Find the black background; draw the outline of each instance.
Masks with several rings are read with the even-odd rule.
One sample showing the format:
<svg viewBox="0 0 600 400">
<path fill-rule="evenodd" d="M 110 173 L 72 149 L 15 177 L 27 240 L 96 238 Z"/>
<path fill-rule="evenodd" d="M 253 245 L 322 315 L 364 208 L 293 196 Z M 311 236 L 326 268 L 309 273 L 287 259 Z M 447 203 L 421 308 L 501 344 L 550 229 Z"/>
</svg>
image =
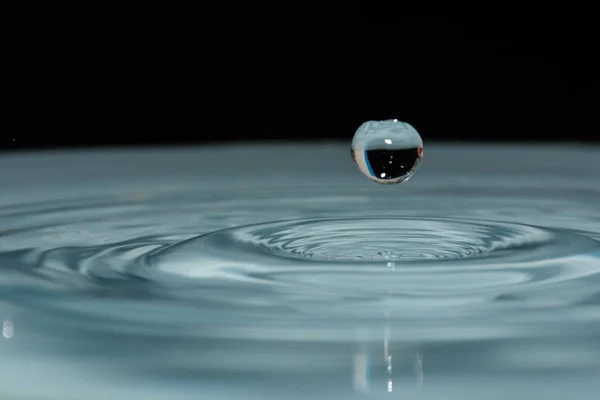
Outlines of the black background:
<svg viewBox="0 0 600 400">
<path fill-rule="evenodd" d="M 288 7 L 282 9 L 228 6 L 218 12 L 206 10 L 155 10 L 141 9 L 56 10 L 2 15 L 1 140 L 3 149 L 75 146 L 220 142 L 260 140 L 317 140 L 340 139 L 349 141 L 357 127 L 365 120 L 395 118 L 414 124 L 425 140 L 530 141 L 599 141 L 595 118 L 600 102 L 600 89 L 597 76 L 597 35 L 595 24 L 581 16 L 556 20 L 541 18 L 519 21 L 502 19 L 408 18 L 396 10 L 368 7 L 356 3 L 328 12 Z"/>
</svg>

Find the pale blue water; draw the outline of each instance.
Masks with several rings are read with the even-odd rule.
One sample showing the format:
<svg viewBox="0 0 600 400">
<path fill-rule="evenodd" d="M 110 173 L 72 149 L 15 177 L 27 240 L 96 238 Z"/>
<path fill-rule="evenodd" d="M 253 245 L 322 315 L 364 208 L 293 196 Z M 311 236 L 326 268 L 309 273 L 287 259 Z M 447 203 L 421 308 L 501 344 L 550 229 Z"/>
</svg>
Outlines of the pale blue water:
<svg viewBox="0 0 600 400">
<path fill-rule="evenodd" d="M 379 398 L 456 399 L 596 399 L 600 384 L 600 149 L 572 146 L 430 146 L 416 176 L 403 185 L 377 185 L 363 178 L 353 165 L 347 144 L 297 144 L 142 150 L 114 150 L 2 155 L 0 159 L 0 345 L 0 399 L 344 399 Z"/>
</svg>

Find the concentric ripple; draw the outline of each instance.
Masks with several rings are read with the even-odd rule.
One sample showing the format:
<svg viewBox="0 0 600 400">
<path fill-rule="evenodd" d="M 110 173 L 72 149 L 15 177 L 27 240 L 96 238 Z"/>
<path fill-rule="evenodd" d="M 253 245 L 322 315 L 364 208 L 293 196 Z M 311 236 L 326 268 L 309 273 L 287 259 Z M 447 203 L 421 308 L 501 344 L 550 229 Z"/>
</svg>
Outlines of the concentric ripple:
<svg viewBox="0 0 600 400">
<path fill-rule="evenodd" d="M 289 258 L 292 263 L 300 260 L 317 262 L 370 263 L 381 261 L 397 261 L 404 266 L 416 262 L 435 261 L 435 266 L 444 261 L 501 257 L 503 263 L 519 261 L 533 261 L 594 252 L 600 250 L 598 241 L 564 230 L 556 230 L 520 224 L 478 220 L 435 218 L 354 218 L 349 219 L 314 219 L 274 222 L 231 228 L 210 233 L 175 245 L 151 257 L 162 264 L 173 264 L 182 257 L 192 260 L 212 255 L 226 264 L 237 259 L 239 255 L 256 258 L 268 264 L 285 262 L 275 257 Z M 236 248 L 235 254 L 228 250 Z"/>
<path fill-rule="evenodd" d="M 278 256 L 309 259 L 320 261 L 371 261 L 376 260 L 399 261 L 447 260 L 461 258 L 511 256 L 531 259 L 548 258 L 593 249 L 598 245 L 595 241 L 564 231 L 559 231 L 524 225 L 487 221 L 420 218 L 355 218 L 351 219 L 323 219 L 268 223 L 249 227 L 241 227 L 211 234 L 199 240 L 207 242 L 217 241 L 222 243 L 229 238 L 233 244 L 255 247 L 259 251 Z"/>
<path fill-rule="evenodd" d="M 105 301 L 95 304 L 97 297 L 122 301 L 122 307 L 111 311 L 111 318 L 145 325 L 156 318 L 151 310 L 159 305 L 171 309 L 172 323 L 189 324 L 189 308 L 202 310 L 207 319 L 199 322 L 213 324 L 213 313 L 228 324 L 239 324 L 256 317 L 275 322 L 296 318 L 299 323 L 306 320 L 359 321 L 384 318 L 382 313 L 394 312 L 394 321 L 443 321 L 454 324 L 472 323 L 489 326 L 491 316 L 497 324 L 509 324 L 535 310 L 537 317 L 548 311 L 547 320 L 555 320 L 557 308 L 593 302 L 600 284 L 599 242 L 569 229 L 558 229 L 484 219 L 407 216 L 357 217 L 366 204 L 390 201 L 386 198 L 366 198 L 351 190 L 339 197 L 314 198 L 314 188 L 290 197 L 267 199 L 264 190 L 247 191 L 243 203 L 232 200 L 214 201 L 218 196 L 205 198 L 190 192 L 159 194 L 140 203 L 134 196 L 79 208 L 54 206 L 32 219 L 5 217 L 4 251 L 0 252 L 1 272 L 11 277 L 12 286 L 5 286 L 0 296 L 13 303 L 24 302 L 45 310 L 77 312 L 80 318 L 96 316 Z M 244 223 L 269 215 L 312 215 L 340 209 L 351 217 L 299 219 L 260 223 Z M 160 299 L 160 301 L 134 305 L 148 311 L 132 313 L 124 303 Z M 223 199 L 233 198 L 228 191 L 221 189 Z M 57 304 L 56 291 L 64 293 Z M 201 222 L 204 232 L 196 232 Z M 200 220 L 191 216 L 201 214 Z"/>
<path fill-rule="evenodd" d="M 441 310 L 453 304 L 479 304 L 476 308 L 460 308 L 466 313 L 484 312 L 502 299 L 521 297 L 510 306 L 529 307 L 544 290 L 564 289 L 569 282 L 577 284 L 584 298 L 596 290 L 576 280 L 586 277 L 595 277 L 600 271 L 600 244 L 596 241 L 572 232 L 525 225 L 481 220 L 429 218 L 371 218 L 367 219 L 317 219 L 275 222 L 226 229 L 198 237 L 154 252 L 147 259 L 149 276 L 166 281 L 210 283 L 212 288 L 202 293 L 208 297 L 218 286 L 224 294 L 227 287 L 238 288 L 241 283 L 253 290 L 259 303 L 290 307 L 299 310 L 311 309 L 310 313 L 359 317 L 362 313 L 366 317 L 392 299 L 396 310 L 421 308 L 419 316 L 427 318 L 445 318 Z M 218 295 L 215 301 L 229 302 L 228 298 Z M 565 300 L 555 291 L 555 303 Z M 321 303 L 318 309 L 310 308 L 316 299 Z M 566 303 L 574 301 L 572 293 Z"/>
</svg>

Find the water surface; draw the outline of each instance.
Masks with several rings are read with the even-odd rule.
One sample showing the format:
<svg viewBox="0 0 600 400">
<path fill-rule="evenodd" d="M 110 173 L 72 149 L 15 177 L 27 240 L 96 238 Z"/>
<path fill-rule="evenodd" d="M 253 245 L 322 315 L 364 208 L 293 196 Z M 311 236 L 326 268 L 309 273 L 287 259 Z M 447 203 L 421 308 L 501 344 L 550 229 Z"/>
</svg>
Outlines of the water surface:
<svg viewBox="0 0 600 400">
<path fill-rule="evenodd" d="M 600 385 L 600 242 L 599 183 L 600 149 L 572 146 L 430 146 L 416 176 L 403 185 L 377 185 L 365 179 L 351 162 L 346 144 L 294 145 L 290 144 L 177 149 L 81 151 L 3 155 L 0 159 L 0 315 L 3 333 L 0 343 L 1 399 L 328 399 L 379 398 L 458 399 L 595 399 Z"/>
</svg>

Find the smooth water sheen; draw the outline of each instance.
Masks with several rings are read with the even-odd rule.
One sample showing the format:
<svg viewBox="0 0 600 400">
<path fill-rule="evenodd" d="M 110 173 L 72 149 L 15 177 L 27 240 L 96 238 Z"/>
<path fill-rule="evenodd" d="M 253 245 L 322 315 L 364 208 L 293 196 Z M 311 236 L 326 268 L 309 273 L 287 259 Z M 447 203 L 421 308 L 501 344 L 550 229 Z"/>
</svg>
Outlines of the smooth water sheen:
<svg viewBox="0 0 600 400">
<path fill-rule="evenodd" d="M 418 177 L 401 186 L 375 185 L 357 175 L 344 144 L 209 147 L 195 149 L 115 150 L 3 155 L 0 159 L 0 316 L 3 336 L 0 340 L 0 399 L 316 399 L 407 398 L 430 399 L 596 399 L 600 385 L 600 149 L 580 147 L 500 146 L 429 146 Z"/>
</svg>

